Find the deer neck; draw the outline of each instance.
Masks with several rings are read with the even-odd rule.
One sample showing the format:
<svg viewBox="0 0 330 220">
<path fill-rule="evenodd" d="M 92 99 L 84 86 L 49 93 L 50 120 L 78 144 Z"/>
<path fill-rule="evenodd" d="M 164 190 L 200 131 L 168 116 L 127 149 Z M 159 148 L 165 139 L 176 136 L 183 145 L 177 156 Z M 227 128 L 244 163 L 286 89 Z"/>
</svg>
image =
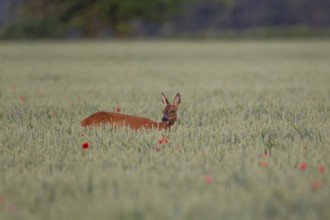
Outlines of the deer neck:
<svg viewBox="0 0 330 220">
<path fill-rule="evenodd" d="M 164 129 L 166 130 L 170 128 L 172 124 L 164 122 L 159 122 L 158 124 L 158 128 L 159 130 Z"/>
</svg>

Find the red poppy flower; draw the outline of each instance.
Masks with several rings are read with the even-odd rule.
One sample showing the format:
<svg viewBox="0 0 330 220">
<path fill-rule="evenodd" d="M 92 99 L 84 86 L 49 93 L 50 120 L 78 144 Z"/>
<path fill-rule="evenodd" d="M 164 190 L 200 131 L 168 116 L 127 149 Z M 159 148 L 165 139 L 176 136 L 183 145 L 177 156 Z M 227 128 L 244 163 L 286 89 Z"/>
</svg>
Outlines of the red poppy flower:
<svg viewBox="0 0 330 220">
<path fill-rule="evenodd" d="M 308 165 L 304 162 L 303 162 L 299 164 L 299 169 L 303 171 L 306 170 L 307 166 Z"/>
<path fill-rule="evenodd" d="M 321 181 L 317 180 L 313 182 L 312 183 L 312 187 L 315 189 L 320 189 L 322 186 L 323 185 Z"/>
<path fill-rule="evenodd" d="M 81 134 L 82 137 L 86 135 L 82 134 Z"/>
<path fill-rule="evenodd" d="M 268 163 L 263 161 L 260 161 L 259 164 L 260 167 L 267 167 L 268 165 Z"/>
<path fill-rule="evenodd" d="M 264 155 L 263 153 L 263 158 L 269 158 L 269 156 L 266 152 Z"/>
<path fill-rule="evenodd" d="M 212 180 L 214 180 L 212 176 L 208 175 L 203 177 L 205 178 L 204 179 L 205 183 L 210 184 L 214 181 Z"/>
<path fill-rule="evenodd" d="M 319 173 L 324 173 L 325 171 L 325 166 L 324 165 L 320 165 L 318 169 Z"/>
<path fill-rule="evenodd" d="M 79 100 L 82 98 L 79 96 L 76 97 L 78 101 Z"/>
<path fill-rule="evenodd" d="M 4 198 L 0 196 L 0 205 L 4 204 L 5 203 L 5 199 Z"/>
<path fill-rule="evenodd" d="M 181 145 L 180 144 L 176 144 L 176 147 L 181 147 Z"/>
<path fill-rule="evenodd" d="M 89 148 L 89 144 L 90 143 L 86 142 L 82 144 L 82 148 L 84 149 L 88 149 Z"/>
<path fill-rule="evenodd" d="M 118 106 L 116 109 L 117 112 L 120 112 L 121 110 L 120 106 L 119 108 Z"/>
<path fill-rule="evenodd" d="M 26 100 L 26 96 L 21 96 L 19 97 L 20 101 L 24 102 Z"/>
<path fill-rule="evenodd" d="M 164 138 L 160 138 L 162 139 L 159 139 L 158 143 L 160 144 L 165 143 L 167 144 L 168 143 L 168 139 Z"/>
<path fill-rule="evenodd" d="M 156 146 L 155 145 L 154 150 L 159 151 L 160 151 L 160 146 Z"/>
</svg>

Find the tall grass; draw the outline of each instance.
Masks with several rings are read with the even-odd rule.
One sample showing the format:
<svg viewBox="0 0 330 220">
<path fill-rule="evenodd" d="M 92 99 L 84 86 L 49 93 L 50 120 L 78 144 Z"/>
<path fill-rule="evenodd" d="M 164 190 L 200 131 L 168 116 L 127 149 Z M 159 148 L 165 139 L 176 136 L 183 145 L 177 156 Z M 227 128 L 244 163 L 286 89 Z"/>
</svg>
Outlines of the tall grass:
<svg viewBox="0 0 330 220">
<path fill-rule="evenodd" d="M 204 42 L 52 42 L 0 43 L 0 219 L 203 219 L 330 219 L 329 207 L 330 125 L 330 43 L 326 41 Z M 178 114 L 179 119 L 169 132 L 147 131 L 132 131 L 126 128 L 113 129 L 108 126 L 84 130 L 80 125 L 80 121 L 95 111 L 113 111 L 120 106 L 122 113 L 160 120 L 162 107 L 160 100 L 161 91 L 171 100 L 177 92 L 181 92 L 182 102 Z M 158 144 L 159 138 L 168 138 L 169 144 Z M 86 149 L 81 148 L 84 142 L 88 142 L 90 147 Z M 325 171 L 319 171 L 320 164 L 325 167 Z M 299 166 L 305 162 L 306 170 Z"/>
</svg>

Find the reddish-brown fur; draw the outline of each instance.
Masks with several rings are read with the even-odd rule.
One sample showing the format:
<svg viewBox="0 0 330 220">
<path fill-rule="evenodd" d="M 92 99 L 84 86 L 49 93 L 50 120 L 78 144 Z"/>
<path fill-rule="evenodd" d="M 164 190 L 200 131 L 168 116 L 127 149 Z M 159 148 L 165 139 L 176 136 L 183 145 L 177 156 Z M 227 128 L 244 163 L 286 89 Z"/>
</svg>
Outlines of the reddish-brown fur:
<svg viewBox="0 0 330 220">
<path fill-rule="evenodd" d="M 163 115 L 162 122 L 156 122 L 146 118 L 140 117 L 111 112 L 97 112 L 91 115 L 82 121 L 81 125 L 85 127 L 94 126 L 92 125 L 98 126 L 102 124 L 109 124 L 114 127 L 115 126 L 121 127 L 123 126 L 127 126 L 134 130 L 143 129 L 159 129 L 157 130 L 165 129 L 165 130 L 169 128 L 173 125 L 177 118 L 176 116 L 176 112 L 180 103 L 180 94 L 176 95 L 172 106 L 162 92 L 162 101 L 164 105 Z"/>
</svg>

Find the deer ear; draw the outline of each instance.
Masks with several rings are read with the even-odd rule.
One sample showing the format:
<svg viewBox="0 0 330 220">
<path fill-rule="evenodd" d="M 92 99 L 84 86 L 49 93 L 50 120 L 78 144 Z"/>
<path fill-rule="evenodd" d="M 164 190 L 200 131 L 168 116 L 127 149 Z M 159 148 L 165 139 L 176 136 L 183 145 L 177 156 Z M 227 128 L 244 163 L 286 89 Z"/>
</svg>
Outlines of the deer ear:
<svg viewBox="0 0 330 220">
<path fill-rule="evenodd" d="M 164 106 L 170 105 L 169 104 L 169 102 L 165 96 L 164 93 L 161 93 L 161 97 L 162 95 L 161 100 Z"/>
<path fill-rule="evenodd" d="M 178 92 L 174 99 L 173 105 L 178 106 L 180 104 L 181 100 L 180 94 Z"/>
</svg>

